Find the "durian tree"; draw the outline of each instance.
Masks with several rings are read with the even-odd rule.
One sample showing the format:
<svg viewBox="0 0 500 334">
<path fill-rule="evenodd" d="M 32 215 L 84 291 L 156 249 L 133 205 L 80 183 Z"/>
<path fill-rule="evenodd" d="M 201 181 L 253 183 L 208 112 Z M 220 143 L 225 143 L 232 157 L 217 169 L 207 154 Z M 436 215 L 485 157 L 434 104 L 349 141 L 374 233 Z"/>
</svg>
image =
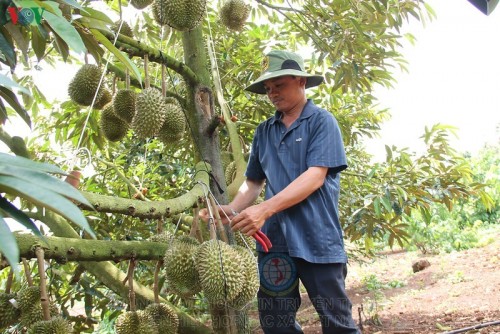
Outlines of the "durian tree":
<svg viewBox="0 0 500 334">
<path fill-rule="evenodd" d="M 417 209 L 430 220 L 429 204 L 438 201 L 452 208 L 454 199 L 479 194 L 487 204 L 489 199 L 479 184 L 470 184 L 471 170 L 448 144 L 449 128 L 438 125 L 426 130 L 424 138 L 429 150 L 422 156 L 388 145 L 386 162 L 373 164 L 363 147 L 363 139 L 376 136 L 389 111 L 378 109 L 372 91 L 376 85 L 392 86 L 391 67 L 406 65 L 398 51 L 402 38 L 413 38 L 400 30 L 409 19 L 425 20 L 435 15 L 423 1 L 324 1 L 222 1 L 184 0 L 81 1 L 57 0 L 32 3 L 40 14 L 40 22 L 28 23 L 9 13 L 15 12 L 17 2 L 0 8 L 0 46 L 2 67 L 11 71 L 0 76 L 0 138 L 10 153 L 56 166 L 68 173 L 84 174 L 75 184 L 85 199 L 73 201 L 84 212 L 89 228 L 75 223 L 46 204 L 5 191 L 0 181 L 1 198 L 17 209 L 6 212 L 6 204 L 0 208 L 2 216 L 14 217 L 18 211 L 26 222 L 39 225 L 38 234 L 1 233 L 0 242 L 16 240 L 26 277 L 50 276 L 46 287 L 61 316 L 70 321 L 75 332 L 92 332 L 102 323 L 116 323 L 117 333 L 158 332 L 160 315 L 172 314 L 178 333 L 249 333 L 251 325 L 245 317 L 243 290 L 251 298 L 256 287 L 238 283 L 242 280 L 252 281 L 253 273 L 230 269 L 234 296 L 219 303 L 221 289 L 206 282 L 217 281 L 217 273 L 210 272 L 190 285 L 190 262 L 204 275 L 211 263 L 197 263 L 227 248 L 227 266 L 249 256 L 235 254 L 235 244 L 241 237 L 220 226 L 217 231 L 197 220 L 197 209 L 228 202 L 241 184 L 254 128 L 274 112 L 264 97 L 250 95 L 242 89 L 260 74 L 262 54 L 272 48 L 308 50 L 310 69 L 322 72 L 327 83 L 310 92 L 310 97 L 335 114 L 342 129 L 351 168 L 344 175 L 340 208 L 346 235 L 356 251 L 369 252 L 374 241 L 387 239 L 389 244 L 402 243 L 407 235 L 402 218 Z M 33 78 L 35 71 L 50 71 L 66 62 L 77 68 L 68 87 L 57 87 L 69 94 L 58 101 L 48 101 Z M 1 311 L 8 310 L 13 320 L 0 326 L 15 326 L 18 313 L 4 300 L 27 289 L 24 277 L 8 274 L 15 263 L 4 261 L 0 264 Z M 9 124 L 23 121 L 31 127 L 31 133 L 22 139 Z M 50 269 L 41 269 L 30 262 L 42 248 Z M 85 314 L 72 315 L 73 305 L 85 305 Z M 203 245 L 178 240 L 189 235 Z M 11 249 L 4 247 L 0 251 L 12 257 Z M 52 316 L 46 307 L 43 322 Z M 211 326 L 207 325 L 206 314 L 211 314 Z M 171 263 L 177 257 L 182 266 Z"/>
</svg>

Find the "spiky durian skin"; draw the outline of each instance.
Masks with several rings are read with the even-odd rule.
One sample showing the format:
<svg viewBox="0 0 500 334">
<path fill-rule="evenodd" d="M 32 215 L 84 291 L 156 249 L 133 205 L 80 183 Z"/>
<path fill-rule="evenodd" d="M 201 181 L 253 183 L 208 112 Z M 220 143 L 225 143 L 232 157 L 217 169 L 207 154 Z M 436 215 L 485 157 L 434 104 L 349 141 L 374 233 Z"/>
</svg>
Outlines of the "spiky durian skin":
<svg viewBox="0 0 500 334">
<path fill-rule="evenodd" d="M 256 243 L 255 239 L 244 234 L 240 232 L 236 232 L 234 238 L 235 236 L 236 245 L 249 249 L 253 251 L 255 250 Z"/>
<path fill-rule="evenodd" d="M 237 162 L 233 161 L 229 163 L 225 170 L 225 174 L 226 184 L 228 184 L 232 183 L 236 176 L 236 171 L 237 171 L 236 167 L 236 163 Z"/>
<path fill-rule="evenodd" d="M 195 264 L 200 278 L 200 282 L 205 296 L 210 303 L 220 304 L 233 301 L 242 290 L 244 282 L 244 269 L 241 265 L 241 260 L 239 254 L 230 246 L 226 243 L 218 240 L 209 240 L 200 245 L 195 255 Z"/>
<path fill-rule="evenodd" d="M 254 300 L 256 296 L 260 286 L 260 280 L 259 276 L 257 259 L 252 251 L 246 247 L 236 246 L 232 246 L 238 253 L 241 259 L 241 265 L 244 271 L 244 282 L 243 286 L 241 290 L 238 294 L 235 299 L 230 302 L 231 306 L 240 309 L 244 307 Z"/>
<path fill-rule="evenodd" d="M 73 332 L 73 328 L 69 322 L 61 317 L 54 317 L 53 319 L 45 321 L 39 321 L 30 326 L 27 333 L 30 334 L 68 334 Z"/>
<path fill-rule="evenodd" d="M 143 311 L 128 311 L 119 315 L 117 319 L 115 324 L 116 334 L 159 334 L 158 329 L 154 322 L 153 318 L 148 314 Z"/>
<path fill-rule="evenodd" d="M 90 106 L 98 89 L 101 76 L 102 76 L 102 71 L 96 65 L 90 64 L 85 64 L 79 69 L 71 81 L 68 88 L 68 92 L 71 99 L 72 100 L 77 103 L 84 106 Z M 103 93 L 103 89 L 100 89 L 96 97 L 96 101 L 98 101 Z"/>
<path fill-rule="evenodd" d="M 165 120 L 167 112 L 165 100 L 160 91 L 154 88 L 146 88 L 136 96 L 136 111 L 131 126 L 134 131 L 139 138 L 143 138 L 153 137 L 157 135 Z"/>
<path fill-rule="evenodd" d="M 117 33 L 119 29 L 119 33 L 125 36 L 132 38 L 134 37 L 133 31 L 129 24 L 126 22 L 124 20 L 122 24 L 120 20 L 116 21 L 111 27 L 112 31 L 116 33 Z M 121 29 L 120 27 L 121 24 Z"/>
<path fill-rule="evenodd" d="M 20 315 L 20 310 L 13 305 L 10 301 L 12 299 L 16 299 L 16 294 L 12 294 L 0 293 L 0 333 L 4 329 L 12 325 L 13 325 L 17 322 Z"/>
<path fill-rule="evenodd" d="M 24 311 L 21 311 L 21 315 L 19 319 L 19 323 L 21 327 L 31 327 L 35 323 L 39 321 L 43 321 L 44 319 L 42 307 L 40 302 L 38 302 L 34 304 L 33 303 L 32 307 Z M 59 311 L 55 303 L 51 302 L 49 306 L 50 310 L 50 315 L 55 316 L 59 314 Z"/>
<path fill-rule="evenodd" d="M 178 295 L 184 297 L 192 296 L 201 290 L 198 274 L 193 257 L 197 250 L 198 244 L 192 243 L 174 239 L 166 251 L 164 259 L 164 265 L 166 278 L 172 291 Z"/>
<path fill-rule="evenodd" d="M 144 311 L 151 316 L 158 329 L 158 332 L 162 334 L 173 334 L 177 333 L 178 328 L 179 324 L 179 320 L 177 314 L 172 308 L 167 305 L 163 303 L 154 303 L 147 306 Z"/>
<path fill-rule="evenodd" d="M 175 98 L 166 98 L 165 101 L 166 101 L 167 111 L 164 123 L 160 130 L 158 134 L 158 138 L 163 142 L 167 144 L 175 143 L 182 139 L 185 129 L 186 122 L 184 114 L 182 108 Z"/>
<path fill-rule="evenodd" d="M 140 10 L 141 9 L 143 9 L 149 6 L 153 1 L 154 0 L 131 0 L 130 3 L 133 7 Z"/>
<path fill-rule="evenodd" d="M 250 11 L 250 6 L 246 4 L 244 0 L 228 0 L 222 5 L 220 12 L 220 19 L 223 25 L 232 30 L 238 31 L 242 29 L 249 15 Z"/>
<path fill-rule="evenodd" d="M 197 27 L 203 18 L 206 10 L 206 0 L 154 0 L 153 5 L 153 15 L 158 24 L 163 25 L 167 25 L 179 31 L 188 31 Z"/>
<path fill-rule="evenodd" d="M 106 105 L 112 101 L 112 95 L 110 91 L 108 89 L 104 88 L 103 87 L 101 96 L 98 101 L 97 99 L 95 102 L 93 108 L 99 110 L 103 109 Z"/>
<path fill-rule="evenodd" d="M 28 287 L 23 287 L 17 294 L 17 300 L 19 308 L 21 312 L 25 312 L 32 308 L 34 304 L 40 303 L 41 294 L 40 290 L 38 286 L 26 286 Z"/>
<path fill-rule="evenodd" d="M 115 114 L 121 119 L 130 124 L 131 123 L 136 111 L 136 97 L 137 95 L 134 90 L 130 89 L 121 89 L 116 92 L 113 101 L 113 106 Z"/>
<path fill-rule="evenodd" d="M 163 232 L 160 234 L 154 235 L 149 238 L 148 237 L 148 241 L 155 242 L 164 243 L 170 243 L 173 237 L 171 233 L 169 232 Z"/>
<path fill-rule="evenodd" d="M 114 112 L 112 104 L 109 104 L 101 113 L 101 117 L 99 123 L 101 129 L 103 133 L 107 140 L 115 142 L 121 140 L 126 136 L 129 126 L 126 122 L 117 117 Z"/>
</svg>

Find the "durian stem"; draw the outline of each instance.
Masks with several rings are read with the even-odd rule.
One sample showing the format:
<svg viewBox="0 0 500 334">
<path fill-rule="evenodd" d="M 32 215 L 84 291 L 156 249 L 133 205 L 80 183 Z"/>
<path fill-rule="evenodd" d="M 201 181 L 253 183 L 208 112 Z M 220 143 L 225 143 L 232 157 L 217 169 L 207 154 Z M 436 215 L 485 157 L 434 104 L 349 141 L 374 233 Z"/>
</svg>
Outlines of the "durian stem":
<svg viewBox="0 0 500 334">
<path fill-rule="evenodd" d="M 165 98 L 166 94 L 166 88 L 165 71 L 165 67 L 162 63 L 161 66 L 161 80 L 162 94 Z"/>
<path fill-rule="evenodd" d="M 203 237 L 200 230 L 199 225 L 199 207 L 196 205 L 193 209 L 193 221 L 191 226 L 190 235 L 191 236 L 195 238 L 201 243 L 203 243 Z"/>
<path fill-rule="evenodd" d="M 209 196 L 210 203 L 214 212 L 216 223 L 217 231 L 219 234 L 220 241 L 221 240 L 225 242 L 228 243 L 228 238 L 222 223 L 218 208 L 213 197 Z"/>
<path fill-rule="evenodd" d="M 159 274 L 163 265 L 163 260 L 158 260 L 160 261 L 157 261 L 155 270 L 154 275 L 154 284 L 153 288 L 154 296 L 154 302 L 156 303 L 160 303 L 159 292 Z"/>
<path fill-rule="evenodd" d="M 50 314 L 49 301 L 47 293 L 47 287 L 45 270 L 44 255 L 44 249 L 41 247 L 37 247 L 35 251 L 37 259 L 38 264 L 38 268 L 40 280 L 39 285 L 41 296 L 41 304 L 43 317 L 46 321 L 51 319 Z"/>
<path fill-rule="evenodd" d="M 128 69 L 127 67 L 125 75 L 125 79 L 126 89 L 130 89 L 130 74 Z"/>
<path fill-rule="evenodd" d="M 159 235 L 163 233 L 163 224 L 164 222 L 163 217 L 159 219 L 158 218 L 157 225 L 157 234 Z"/>
<path fill-rule="evenodd" d="M 149 58 L 148 54 L 144 54 L 144 64 L 145 82 L 145 89 L 150 88 L 150 81 L 148 68 L 149 62 Z"/>
<path fill-rule="evenodd" d="M 23 257 L 22 261 L 25 273 L 25 275 L 27 282 L 30 287 L 34 285 L 33 280 L 31 276 L 31 271 L 29 267 L 29 265 L 26 259 L 24 258 Z"/>
<path fill-rule="evenodd" d="M 70 285 L 73 285 L 79 282 L 82 274 L 85 272 L 85 268 L 83 265 L 79 264 L 76 268 L 69 282 Z"/>
<path fill-rule="evenodd" d="M 136 311 L 135 295 L 134 288 L 133 283 L 134 285 L 134 279 L 133 279 L 135 267 L 135 260 L 131 259 L 129 263 L 127 278 L 129 285 L 129 305 L 130 311 Z"/>
<path fill-rule="evenodd" d="M 11 286 L 12 288 L 13 276 L 13 271 L 12 266 L 9 271 L 9 273 L 7 279 L 5 288 L 5 292 L 6 294 L 10 294 Z"/>
</svg>

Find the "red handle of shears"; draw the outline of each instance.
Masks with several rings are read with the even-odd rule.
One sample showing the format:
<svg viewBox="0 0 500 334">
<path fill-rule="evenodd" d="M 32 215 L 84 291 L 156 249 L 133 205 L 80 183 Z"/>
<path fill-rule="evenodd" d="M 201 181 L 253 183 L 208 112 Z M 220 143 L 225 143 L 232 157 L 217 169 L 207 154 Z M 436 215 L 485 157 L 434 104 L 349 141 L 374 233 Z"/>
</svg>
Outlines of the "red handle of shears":
<svg viewBox="0 0 500 334">
<path fill-rule="evenodd" d="M 257 230 L 257 231 L 252 237 L 261 245 L 265 252 L 268 252 L 271 247 L 272 249 L 272 244 L 268 237 L 261 230 Z M 232 209 L 230 209 L 233 216 L 235 216 L 239 214 L 239 212 L 237 212 L 231 208 Z"/>
</svg>

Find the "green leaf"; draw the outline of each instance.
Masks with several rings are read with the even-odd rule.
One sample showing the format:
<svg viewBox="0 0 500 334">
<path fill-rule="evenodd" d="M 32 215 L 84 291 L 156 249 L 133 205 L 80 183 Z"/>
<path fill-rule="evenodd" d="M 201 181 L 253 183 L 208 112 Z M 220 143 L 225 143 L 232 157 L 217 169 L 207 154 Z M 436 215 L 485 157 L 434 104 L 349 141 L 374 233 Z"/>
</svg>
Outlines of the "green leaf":
<svg viewBox="0 0 500 334">
<path fill-rule="evenodd" d="M 38 61 L 42 61 L 41 60 L 45 53 L 46 45 L 46 39 L 41 30 L 42 29 L 43 29 L 41 25 L 35 25 L 31 27 L 32 36 L 32 40 L 31 44 L 32 46 Z"/>
<path fill-rule="evenodd" d="M 16 54 L 13 47 L 5 37 L 1 31 L 0 33 L 0 50 L 4 56 L 5 58 L 6 64 L 10 66 L 12 70 L 16 65 Z"/>
<path fill-rule="evenodd" d="M 19 261 L 19 249 L 15 238 L 11 232 L 6 222 L 0 214 L 0 251 L 5 257 L 8 262 L 13 268 Z"/>
<path fill-rule="evenodd" d="M 2 99 L 0 99 L 0 124 L 4 124 L 8 117 L 7 111 L 4 104 Z"/>
<path fill-rule="evenodd" d="M 0 86 L 6 87 L 11 89 L 17 89 L 22 92 L 30 96 L 31 96 L 31 94 L 28 89 L 25 88 L 21 86 L 17 83 L 8 77 L 2 74 L 0 74 Z"/>
<path fill-rule="evenodd" d="M 27 124 L 30 128 L 31 126 L 31 120 L 29 115 L 25 109 L 21 106 L 17 98 L 17 97 L 12 91 L 5 87 L 0 87 L 0 95 L 17 113 Z"/>
<path fill-rule="evenodd" d="M 380 198 L 378 197 L 376 198 L 375 198 L 373 202 L 375 213 L 377 217 L 380 217 L 381 213 L 380 206 Z"/>
<path fill-rule="evenodd" d="M 35 170 L 42 172 L 52 173 L 59 174 L 65 174 L 65 172 L 56 166 L 46 163 L 36 162 L 26 158 L 17 156 L 13 156 L 5 153 L 0 152 L 0 165 L 4 165 L 13 166 Z"/>
<path fill-rule="evenodd" d="M 33 232 L 34 234 L 39 236 L 43 238 L 43 236 L 37 227 L 29 217 L 23 212 L 17 208 L 3 197 L 0 196 L 0 210 L 3 210 L 7 215 L 9 217 L 15 220 L 22 225 Z"/>
<path fill-rule="evenodd" d="M 108 24 L 112 24 L 115 22 L 112 20 L 106 15 L 101 11 L 96 10 L 92 8 L 86 7 L 84 8 L 85 12 L 81 13 L 82 15 L 83 16 L 97 20 L 103 21 L 104 22 Z"/>
<path fill-rule="evenodd" d="M 392 211 L 392 207 L 390 199 L 386 196 L 385 196 L 383 197 L 382 198 L 382 203 L 387 212 L 391 212 Z"/>
<path fill-rule="evenodd" d="M 84 53 L 87 51 L 83 42 L 80 36 L 74 27 L 64 18 L 56 15 L 47 11 L 45 11 L 43 16 L 46 21 L 58 36 L 59 36 L 67 43 L 71 50 L 77 53 Z"/>
<path fill-rule="evenodd" d="M 0 191 L 19 196 L 33 203 L 50 209 L 71 221 L 83 229 L 93 237 L 95 238 L 95 235 L 82 212 L 69 200 L 57 193 L 34 185 L 34 184 L 15 177 L 4 175 L 0 175 Z"/>
<path fill-rule="evenodd" d="M 101 33 L 95 29 L 91 29 L 92 33 L 98 41 L 102 43 L 109 51 L 115 55 L 115 57 L 127 67 L 131 73 L 133 73 L 138 81 L 142 83 L 142 78 L 138 69 L 134 63 L 126 56 L 120 51 Z"/>
<path fill-rule="evenodd" d="M 0 175 L 9 175 L 16 178 L 25 180 L 33 185 L 33 186 L 43 188 L 60 194 L 64 196 L 75 200 L 86 205 L 91 206 L 87 199 L 76 189 L 69 184 L 50 175 L 27 169 L 9 167 L 11 166 L 0 165 Z"/>
</svg>

